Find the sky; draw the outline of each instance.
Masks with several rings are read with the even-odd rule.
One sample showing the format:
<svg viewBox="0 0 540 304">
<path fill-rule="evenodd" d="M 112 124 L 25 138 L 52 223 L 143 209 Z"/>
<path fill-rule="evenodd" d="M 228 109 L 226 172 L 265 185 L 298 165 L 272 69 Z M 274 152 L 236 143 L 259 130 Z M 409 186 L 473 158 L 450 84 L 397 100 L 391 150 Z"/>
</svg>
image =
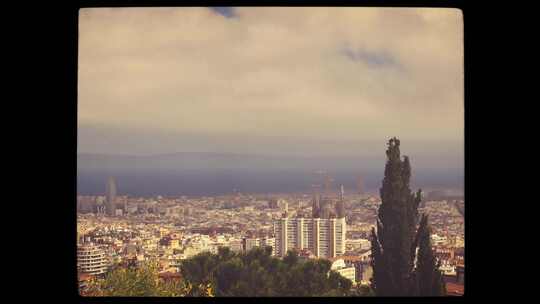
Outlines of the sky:
<svg viewBox="0 0 540 304">
<path fill-rule="evenodd" d="M 221 152 L 263 154 L 346 156 L 384 156 L 387 140 L 395 135 L 401 139 L 402 151 L 426 165 L 438 163 L 448 167 L 463 167 L 464 131 L 463 27 L 461 11 L 455 9 L 385 8 L 83 8 L 79 14 L 78 119 L 78 152 L 86 153 L 144 155 L 180 152 Z"/>
</svg>

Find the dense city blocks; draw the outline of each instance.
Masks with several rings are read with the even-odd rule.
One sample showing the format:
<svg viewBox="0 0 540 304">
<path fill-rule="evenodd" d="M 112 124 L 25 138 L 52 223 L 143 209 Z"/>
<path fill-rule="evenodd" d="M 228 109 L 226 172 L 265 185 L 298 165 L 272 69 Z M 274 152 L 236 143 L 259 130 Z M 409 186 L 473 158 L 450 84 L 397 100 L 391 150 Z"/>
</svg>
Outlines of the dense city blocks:
<svg viewBox="0 0 540 304">
<path fill-rule="evenodd" d="M 99 208 L 106 202 L 106 196 L 81 196 L 77 197 L 78 211 L 78 233 L 80 278 L 82 288 L 89 275 L 100 274 L 115 268 L 155 261 L 159 262 L 159 271 L 164 277 L 179 273 L 182 261 L 203 252 L 218 253 L 219 248 L 226 247 L 237 253 L 247 252 L 256 247 L 271 247 L 273 256 L 282 257 L 290 250 L 296 250 L 300 257 L 308 259 L 326 258 L 336 264 L 332 267 L 355 284 L 368 285 L 372 275 L 369 234 L 375 223 L 377 209 L 381 202 L 377 196 L 366 194 L 342 195 L 333 192 L 328 196 L 335 205 L 342 200 L 345 218 L 337 218 L 333 214 L 328 218 L 312 218 L 315 197 L 313 193 L 300 194 L 252 195 L 244 194 L 210 197 L 166 197 L 138 198 L 120 195 L 115 196 L 115 216 L 109 216 Z M 423 202 L 419 212 L 428 213 L 433 230 L 432 243 L 436 254 L 442 261 L 441 269 L 449 281 L 458 281 L 459 270 L 464 264 L 464 221 L 455 204 L 464 200 L 442 200 Z M 91 249 L 95 254 L 95 268 L 88 268 L 87 254 Z"/>
</svg>

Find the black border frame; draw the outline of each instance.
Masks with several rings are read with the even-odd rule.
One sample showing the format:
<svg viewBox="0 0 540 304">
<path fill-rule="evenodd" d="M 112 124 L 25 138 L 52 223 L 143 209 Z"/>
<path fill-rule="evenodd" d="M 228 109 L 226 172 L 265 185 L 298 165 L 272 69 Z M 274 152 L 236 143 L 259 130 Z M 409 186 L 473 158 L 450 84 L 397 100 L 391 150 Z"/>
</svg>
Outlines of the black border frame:
<svg viewBox="0 0 540 304">
<path fill-rule="evenodd" d="M 464 110 L 465 126 L 464 130 L 465 152 L 465 197 L 469 203 L 471 197 L 470 188 L 468 184 L 470 180 L 470 139 L 469 135 L 470 107 L 467 103 L 470 99 L 471 69 L 471 44 L 469 10 L 465 6 L 464 1 L 435 0 L 431 1 L 404 1 L 388 0 L 346 1 L 340 0 L 322 4 L 303 3 L 299 1 L 259 1 L 256 5 L 237 1 L 230 1 L 226 3 L 219 1 L 208 1 L 198 2 L 194 1 L 136 0 L 118 0 L 114 1 L 100 0 L 81 0 L 64 7 L 66 26 L 66 57 L 68 69 L 64 71 L 68 85 L 64 92 L 68 101 L 66 107 L 67 114 L 70 115 L 69 122 L 71 129 L 67 130 L 70 142 L 74 143 L 69 151 L 72 159 L 68 162 L 72 164 L 70 172 L 71 182 L 71 191 L 66 192 L 66 202 L 76 200 L 77 152 L 77 90 L 78 80 L 77 76 L 78 56 L 78 16 L 80 8 L 101 7 L 169 7 L 196 6 L 333 6 L 360 7 L 413 7 L 452 8 L 461 9 L 463 16 L 464 28 Z M 69 242 L 65 243 L 67 256 L 63 258 L 69 266 L 65 271 L 68 278 L 67 292 L 66 296 L 76 298 L 77 303 L 174 303 L 186 301 L 222 301 L 226 302 L 249 301 L 256 298 L 194 298 L 136 297 L 81 297 L 78 293 L 76 262 L 76 204 L 68 204 L 69 208 L 61 210 L 67 213 L 62 217 L 65 224 L 71 223 L 75 228 L 67 231 Z M 466 245 L 465 254 L 467 264 L 464 296 L 460 297 L 373 297 L 351 298 L 290 298 L 294 301 L 305 301 L 313 303 L 325 303 L 329 301 L 350 302 L 418 303 L 445 302 L 461 302 L 471 300 L 475 291 L 470 289 L 471 273 L 471 253 L 470 220 L 472 210 L 468 202 L 465 206 L 465 241 Z M 254 301 L 284 301 L 282 297 L 258 298 Z"/>
</svg>

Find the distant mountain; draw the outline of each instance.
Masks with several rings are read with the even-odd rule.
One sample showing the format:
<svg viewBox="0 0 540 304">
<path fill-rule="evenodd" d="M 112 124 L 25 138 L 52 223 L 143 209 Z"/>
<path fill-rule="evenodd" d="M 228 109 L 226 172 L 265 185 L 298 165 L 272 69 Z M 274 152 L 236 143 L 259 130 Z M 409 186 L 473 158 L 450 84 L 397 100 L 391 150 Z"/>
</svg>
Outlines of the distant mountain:
<svg viewBox="0 0 540 304">
<path fill-rule="evenodd" d="M 84 171 L 108 171 L 112 172 L 143 171 L 147 170 L 172 172 L 179 171 L 213 171 L 227 170 L 258 171 L 262 170 L 277 171 L 303 170 L 312 171 L 324 169 L 335 170 L 342 170 L 346 169 L 359 171 L 367 167 L 375 168 L 374 163 L 363 164 L 356 158 L 351 157 L 343 158 L 317 157 L 279 156 L 223 153 L 195 152 L 183 152 L 179 153 L 145 156 L 112 155 L 96 154 L 78 154 L 78 169 Z M 383 165 L 383 160 L 378 160 L 377 165 Z"/>
<path fill-rule="evenodd" d="M 242 192 L 259 193 L 309 191 L 313 182 L 320 182 L 320 177 L 315 173 L 320 170 L 326 170 L 335 180 L 334 185 L 344 184 L 346 191 L 356 192 L 357 187 L 357 177 L 362 176 L 365 191 L 377 193 L 381 183 L 384 167 L 385 159 L 350 157 L 313 157 L 258 155 L 225 153 L 210 153 L 183 152 L 177 153 L 146 156 L 91 154 L 82 153 L 77 155 L 77 190 L 79 194 L 103 194 L 106 179 L 110 176 L 116 177 L 120 193 L 140 196 L 163 195 L 212 195 L 230 193 L 235 189 Z M 448 188 L 463 188 L 463 170 L 458 168 L 453 169 L 424 169 L 418 168 L 413 171 L 412 187 L 441 189 Z"/>
</svg>

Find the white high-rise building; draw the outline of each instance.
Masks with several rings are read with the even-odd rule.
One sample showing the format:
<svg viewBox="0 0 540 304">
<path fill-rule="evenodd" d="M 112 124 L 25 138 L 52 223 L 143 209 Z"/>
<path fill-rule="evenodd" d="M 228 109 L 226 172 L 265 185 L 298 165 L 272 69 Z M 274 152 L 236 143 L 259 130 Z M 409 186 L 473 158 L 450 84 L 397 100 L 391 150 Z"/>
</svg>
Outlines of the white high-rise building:
<svg viewBox="0 0 540 304">
<path fill-rule="evenodd" d="M 332 258 L 345 253 L 346 223 L 344 218 L 290 218 L 284 217 L 274 222 L 274 230 L 276 235 L 275 246 L 276 255 L 281 257 L 285 256 L 288 250 L 298 250 L 307 249 L 312 252 L 315 256 L 325 258 Z"/>
<path fill-rule="evenodd" d="M 109 265 L 109 261 L 107 257 L 106 252 L 97 246 L 92 243 L 84 243 L 78 245 L 77 252 L 77 265 L 80 272 L 89 274 L 94 275 L 98 275 L 106 273 Z"/>
</svg>

